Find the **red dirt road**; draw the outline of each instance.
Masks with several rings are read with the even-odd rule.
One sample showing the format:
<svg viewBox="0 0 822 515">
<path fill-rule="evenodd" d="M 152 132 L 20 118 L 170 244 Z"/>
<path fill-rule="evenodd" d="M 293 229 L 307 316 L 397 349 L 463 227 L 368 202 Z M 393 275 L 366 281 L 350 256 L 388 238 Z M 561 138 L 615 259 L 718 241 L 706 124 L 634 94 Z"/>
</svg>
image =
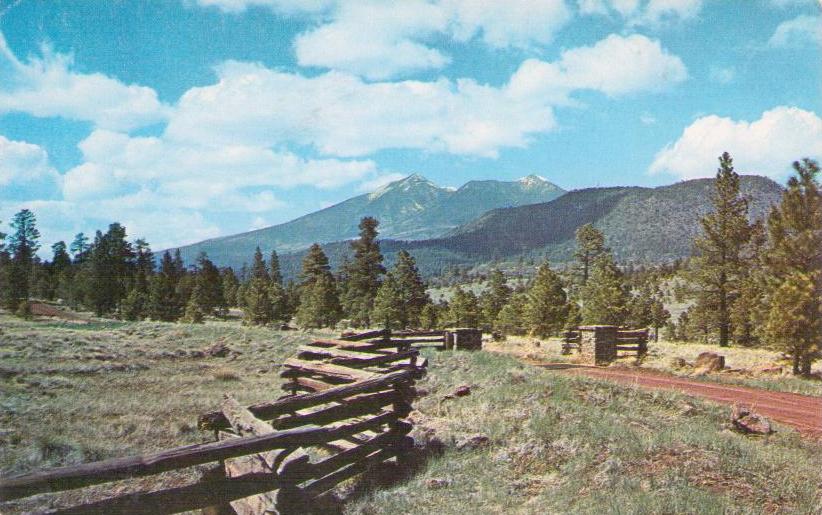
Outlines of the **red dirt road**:
<svg viewBox="0 0 822 515">
<path fill-rule="evenodd" d="M 621 383 L 634 384 L 645 388 L 673 390 L 723 404 L 746 406 L 775 421 L 796 428 L 801 432 L 812 437 L 822 439 L 822 398 L 791 393 L 785 393 L 731 385 L 727 385 L 689 380 L 658 372 L 624 369 L 537 363 L 530 362 L 536 366 L 560 370 L 564 373 L 600 378 Z"/>
</svg>

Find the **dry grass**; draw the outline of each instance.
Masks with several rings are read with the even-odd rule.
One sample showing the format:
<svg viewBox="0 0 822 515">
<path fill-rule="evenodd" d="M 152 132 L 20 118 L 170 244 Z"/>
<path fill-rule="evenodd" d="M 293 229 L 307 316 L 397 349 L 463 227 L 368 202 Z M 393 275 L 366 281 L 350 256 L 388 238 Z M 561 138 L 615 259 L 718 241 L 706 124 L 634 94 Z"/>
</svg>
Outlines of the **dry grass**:
<svg viewBox="0 0 822 515">
<path fill-rule="evenodd" d="M 513 357 L 483 352 L 429 352 L 430 374 L 418 386 L 423 392 L 412 415 L 420 432 L 442 443 L 444 454 L 423 460 L 417 469 L 386 486 L 384 479 L 397 470 L 349 485 L 341 510 L 351 513 L 749 513 L 773 511 L 811 513 L 820 503 L 819 446 L 784 428 L 767 440 L 747 438 L 723 429 L 727 410 L 667 392 L 650 392 L 583 378 L 561 376 L 517 362 Z M 22 321 L 0 314 L 0 468 L 5 475 L 213 440 L 213 435 L 195 429 L 197 415 L 218 406 L 225 391 L 247 405 L 280 396 L 277 365 L 316 334 L 243 327 L 235 322 L 210 322 L 202 325 L 102 322 L 77 326 Z M 35 512 L 128 491 L 178 485 L 196 478 L 203 467 L 92 488 L 38 497 L 0 505 L 2 513 Z M 473 449 L 457 444 L 478 432 L 488 437 L 488 443 Z M 222 341 L 233 350 L 225 357 L 210 357 L 203 351 Z M 471 395 L 445 400 L 459 385 L 470 385 Z M 547 348 L 522 345 L 523 352 L 551 352 Z"/>
</svg>

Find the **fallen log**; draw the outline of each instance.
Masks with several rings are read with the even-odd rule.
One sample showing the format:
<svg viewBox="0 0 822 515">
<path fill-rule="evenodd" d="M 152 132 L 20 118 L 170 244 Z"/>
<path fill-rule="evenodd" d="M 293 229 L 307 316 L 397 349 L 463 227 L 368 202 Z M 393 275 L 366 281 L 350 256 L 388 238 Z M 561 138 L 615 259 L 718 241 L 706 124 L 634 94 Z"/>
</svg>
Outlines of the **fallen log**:
<svg viewBox="0 0 822 515">
<path fill-rule="evenodd" d="M 249 411 L 256 417 L 264 420 L 273 418 L 281 414 L 292 412 L 305 408 L 339 400 L 357 394 L 378 391 L 384 389 L 388 386 L 412 381 L 415 374 L 412 370 L 401 370 L 356 383 L 337 386 L 324 391 L 287 397 L 275 401 L 256 404 L 248 407 Z M 199 416 L 198 425 L 199 429 L 214 430 L 229 427 L 228 421 L 221 411 L 213 411 Z"/>
<path fill-rule="evenodd" d="M 271 450 L 323 444 L 395 421 L 399 417 L 393 412 L 386 412 L 369 419 L 334 427 L 302 427 L 268 434 L 174 448 L 147 455 L 132 456 L 57 468 L 7 478 L 0 480 L 0 500 L 5 501 L 45 492 L 52 492 L 65 490 L 122 479 L 145 476 L 167 471 Z"/>
</svg>

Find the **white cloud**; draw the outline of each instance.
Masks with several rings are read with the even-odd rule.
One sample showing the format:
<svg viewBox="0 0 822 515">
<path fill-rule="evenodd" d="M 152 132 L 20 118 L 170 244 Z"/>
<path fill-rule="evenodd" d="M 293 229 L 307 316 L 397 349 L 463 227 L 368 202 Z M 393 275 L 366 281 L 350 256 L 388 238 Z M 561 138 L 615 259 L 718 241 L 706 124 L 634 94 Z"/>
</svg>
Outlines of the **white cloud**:
<svg viewBox="0 0 822 515">
<path fill-rule="evenodd" d="M 369 193 L 373 192 L 390 183 L 403 179 L 406 175 L 399 173 L 387 173 L 389 174 L 380 175 L 370 180 L 362 182 L 357 188 L 359 192 Z"/>
<path fill-rule="evenodd" d="M 240 13 L 253 6 L 266 7 L 271 9 L 278 13 L 288 15 L 311 14 L 321 13 L 327 10 L 336 3 L 335 0 L 196 0 L 198 5 L 205 7 L 215 7 L 224 12 L 233 13 Z"/>
<path fill-rule="evenodd" d="M 565 51 L 559 61 L 552 63 L 532 59 L 524 62 L 506 85 L 497 87 L 480 84 L 471 79 L 369 83 L 349 74 L 334 71 L 311 77 L 269 69 L 257 64 L 227 62 L 217 67 L 218 83 L 191 89 L 181 98 L 165 132 L 168 140 L 191 145 L 274 147 L 287 144 L 310 145 L 323 154 L 349 157 L 367 155 L 382 149 L 397 148 L 493 157 L 504 147 L 525 147 L 533 135 L 550 131 L 555 127 L 553 106 L 570 104 L 569 96 L 574 90 L 587 89 L 614 96 L 643 91 L 656 91 L 686 79 L 688 73 L 680 59 L 664 50 L 658 42 L 639 35 L 625 37 L 612 35 L 591 47 L 582 47 Z"/>
<path fill-rule="evenodd" d="M 410 0 L 402 2 L 384 2 L 375 0 L 340 2 L 330 21 L 300 35 L 295 42 L 295 51 L 299 65 L 321 67 L 353 73 L 372 79 L 383 79 L 427 69 L 439 69 L 450 62 L 450 57 L 432 47 L 428 41 L 438 35 L 445 35 L 463 43 L 477 37 L 492 48 L 523 47 L 549 43 L 556 32 L 571 20 L 571 13 L 563 0 L 511 0 L 505 3 L 476 0 Z"/>
<path fill-rule="evenodd" d="M 89 121 L 100 127 L 118 130 L 127 130 L 163 121 L 169 109 L 159 101 L 154 90 L 145 86 L 128 85 L 99 73 L 83 74 L 72 71 L 73 59 L 68 55 L 56 54 L 44 46 L 42 58 L 30 58 L 29 63 L 23 63 L 13 54 L 0 33 L 0 73 L 3 77 L 0 87 L 0 115 L 5 112 L 23 112 L 40 117 L 56 116 L 77 120 Z"/>
<path fill-rule="evenodd" d="M 579 12 L 584 15 L 597 15 L 618 16 L 624 19 L 629 26 L 646 26 L 657 27 L 668 24 L 692 19 L 697 17 L 703 6 L 703 0 L 577 0 Z"/>
<path fill-rule="evenodd" d="M 546 95 L 560 101 L 571 91 L 578 89 L 587 89 L 599 91 L 609 96 L 617 96 L 642 91 L 658 91 L 685 80 L 687 76 L 687 70 L 680 58 L 664 50 L 658 42 L 641 35 L 619 36 L 613 34 L 589 47 L 582 47 L 564 51 L 559 61 L 551 63 L 532 59 L 525 62 L 510 80 L 510 87 L 520 95 Z"/>
<path fill-rule="evenodd" d="M 47 152 L 41 146 L 21 141 L 14 141 L 0 135 L 0 187 L 11 190 L 35 183 L 48 183 L 48 187 L 59 182 L 59 174 L 50 166 Z"/>
<path fill-rule="evenodd" d="M 775 30 L 768 42 L 769 46 L 778 48 L 783 47 L 801 46 L 808 43 L 822 44 L 822 17 L 818 16 L 800 15 L 793 19 L 780 23 Z"/>
<path fill-rule="evenodd" d="M 640 121 L 642 124 L 647 126 L 654 125 L 657 123 L 657 119 L 652 114 L 648 113 L 644 113 L 640 115 Z"/>
<path fill-rule="evenodd" d="M 766 175 L 775 179 L 782 179 L 788 174 L 792 162 L 803 157 L 822 158 L 822 119 L 817 114 L 794 107 L 780 106 L 763 113 L 761 118 L 752 122 L 734 120 L 714 115 L 701 117 L 686 128 L 678 140 L 669 144 L 658 152 L 650 168 L 651 173 L 669 173 L 685 179 L 714 176 L 719 155 L 726 151 L 734 158 L 736 169 L 741 172 Z"/>
</svg>

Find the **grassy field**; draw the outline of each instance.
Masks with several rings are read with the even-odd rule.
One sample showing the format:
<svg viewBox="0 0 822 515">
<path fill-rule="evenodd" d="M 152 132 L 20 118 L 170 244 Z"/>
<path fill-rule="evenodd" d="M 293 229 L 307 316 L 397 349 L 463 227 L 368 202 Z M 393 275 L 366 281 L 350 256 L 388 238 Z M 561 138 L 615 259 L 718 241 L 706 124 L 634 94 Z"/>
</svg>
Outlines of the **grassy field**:
<svg viewBox="0 0 822 515">
<path fill-rule="evenodd" d="M 642 363 L 642 367 L 661 371 L 702 381 L 741 385 L 778 391 L 818 396 L 822 396 L 822 362 L 818 362 L 814 368 L 815 378 L 792 377 L 790 364 L 777 352 L 771 350 L 735 347 L 721 348 L 715 345 L 663 341 L 655 342 L 648 343 L 649 351 Z M 561 339 L 540 340 L 527 337 L 510 337 L 504 342 L 489 342 L 485 347 L 492 351 L 548 362 L 575 362 L 575 355 L 561 355 Z M 701 375 L 697 373 L 692 366 L 682 366 L 676 361 L 683 360 L 690 364 L 694 363 L 698 355 L 703 352 L 712 352 L 725 356 L 726 371 Z M 612 366 L 636 366 L 636 359 L 631 357 L 618 359 Z M 762 368 L 781 367 L 782 373 L 763 372 Z"/>
<path fill-rule="evenodd" d="M 822 446 L 783 428 L 769 438 L 748 438 L 725 429 L 728 409 L 665 392 L 650 392 L 578 377 L 568 377 L 520 364 L 513 356 L 485 353 L 429 352 L 429 376 L 418 384 L 423 393 L 412 416 L 417 426 L 442 452 L 421 452 L 417 466 L 394 482 L 385 483 L 385 470 L 341 491 L 346 513 L 817 513 L 822 499 L 822 475 L 819 464 Z M 46 322 L 25 322 L 0 313 L 0 467 L 4 475 L 211 440 L 213 436 L 195 429 L 196 415 L 217 406 L 226 391 L 245 404 L 280 396 L 277 364 L 315 335 L 244 327 L 235 322 L 211 322 L 197 327 L 179 324 L 98 322 L 83 326 Z M 36 511 L 101 495 L 163 485 L 168 486 L 192 480 L 202 468 L 183 473 L 168 474 L 53 496 L 42 496 L 0 506 L 1 513 Z M 208 356 L 204 351 L 222 342 L 231 349 L 225 357 Z M 459 385 L 470 385 L 470 396 L 445 399 Z"/>
</svg>

